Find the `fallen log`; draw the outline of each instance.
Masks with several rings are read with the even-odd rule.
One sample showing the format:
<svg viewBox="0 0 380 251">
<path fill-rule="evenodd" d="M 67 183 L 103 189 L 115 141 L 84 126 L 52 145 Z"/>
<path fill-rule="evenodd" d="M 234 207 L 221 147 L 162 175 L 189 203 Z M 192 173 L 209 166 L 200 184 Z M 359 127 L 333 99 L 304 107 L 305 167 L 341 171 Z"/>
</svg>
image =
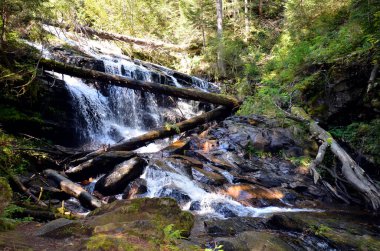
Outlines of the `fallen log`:
<svg viewBox="0 0 380 251">
<path fill-rule="evenodd" d="M 80 78 L 96 80 L 100 84 L 109 84 L 141 91 L 167 95 L 190 100 L 194 100 L 206 102 L 218 105 L 222 105 L 232 109 L 240 105 L 239 101 L 234 98 L 225 95 L 206 92 L 194 89 L 180 88 L 172 86 L 142 81 L 97 71 L 68 65 L 53 60 L 41 59 L 39 66 L 46 70 L 48 70 Z"/>
<path fill-rule="evenodd" d="M 331 150 L 334 155 L 339 159 L 342 164 L 342 173 L 344 177 L 347 181 L 355 190 L 359 192 L 366 202 L 368 202 L 374 210 L 379 209 L 380 205 L 380 188 L 376 184 L 370 177 L 365 174 L 365 172 L 350 156 L 338 143 L 330 134 L 318 125 L 318 123 L 311 119 L 311 117 L 305 113 L 305 111 L 301 108 L 292 107 L 292 114 L 294 114 L 308 123 L 310 132 L 316 136 L 319 139 L 327 143 Z M 326 150 L 322 148 L 319 155 L 317 157 L 316 163 L 321 162 L 320 158 L 323 157 L 323 151 Z"/>
<path fill-rule="evenodd" d="M 40 206 L 47 207 L 47 205 L 34 195 L 31 193 L 29 189 L 24 186 L 24 185 L 17 176 L 8 171 L 7 169 L 1 166 L 0 165 L 0 170 L 2 170 L 9 178 L 11 182 L 11 186 L 13 186 L 20 192 L 24 193 L 27 197 L 32 199 L 36 204 Z"/>
<path fill-rule="evenodd" d="M 65 200 L 70 199 L 68 198 L 72 197 L 63 191 L 54 187 L 44 186 L 41 187 L 41 186 L 32 185 L 30 188 L 31 192 L 37 196 L 41 196 L 42 194 L 40 193 L 42 193 L 47 197 L 50 199 L 54 199 Z"/>
<path fill-rule="evenodd" d="M 368 82 L 367 93 L 370 93 L 375 86 L 375 80 L 376 80 L 379 69 L 379 64 L 376 63 L 373 68 L 371 72 L 370 77 Z"/>
<path fill-rule="evenodd" d="M 135 156 L 136 154 L 132 152 L 110 151 L 112 152 L 107 152 L 100 155 L 92 159 L 70 168 L 65 173 L 71 180 L 76 181 L 81 181 L 87 179 L 91 177 L 95 177 L 103 173 L 107 173 L 118 164 Z"/>
<path fill-rule="evenodd" d="M 101 201 L 100 201 L 94 197 L 79 185 L 75 183 L 74 183 L 65 177 L 61 175 L 56 171 L 49 169 L 48 169 L 44 171 L 44 175 L 49 179 L 53 180 L 61 190 L 74 197 L 78 199 L 83 206 L 90 209 L 94 209 L 98 208 L 102 205 Z"/>
<path fill-rule="evenodd" d="M 95 190 L 103 195 L 113 195 L 118 194 L 123 192 L 130 182 L 136 179 L 143 173 L 144 169 L 147 165 L 146 161 L 138 157 L 133 158 L 123 162 L 118 165 L 108 174 L 102 177 L 95 185 Z"/>
<path fill-rule="evenodd" d="M 72 30 L 77 33 L 81 33 L 90 36 L 96 36 L 102 39 L 109 40 L 120 41 L 148 47 L 155 49 L 156 48 L 161 48 L 168 49 L 174 51 L 185 51 L 191 47 L 188 45 L 178 45 L 157 40 L 151 39 L 146 39 L 138 38 L 121 34 L 113 33 L 100 30 L 96 30 L 92 28 L 86 26 L 76 25 L 72 25 L 56 23 L 47 22 L 45 21 L 46 24 L 52 26 L 60 28 L 68 31 Z"/>
<path fill-rule="evenodd" d="M 166 138 L 197 127 L 197 126 L 219 119 L 223 119 L 231 114 L 231 109 L 221 106 L 220 106 L 213 110 L 200 115 L 178 123 L 171 125 L 162 127 L 148 132 L 144 134 L 121 142 L 117 144 L 113 145 L 106 149 L 102 148 L 91 153 L 82 158 L 75 160 L 76 163 L 81 162 L 87 161 L 98 156 L 103 153 L 107 151 L 132 151 L 144 146 L 158 139 Z"/>
<path fill-rule="evenodd" d="M 18 218 L 32 217 L 34 221 L 40 221 L 44 222 L 53 220 L 57 219 L 56 215 L 53 213 L 49 211 L 36 210 L 24 209 L 25 210 L 18 211 L 11 215 L 13 216 L 11 217 Z"/>
</svg>

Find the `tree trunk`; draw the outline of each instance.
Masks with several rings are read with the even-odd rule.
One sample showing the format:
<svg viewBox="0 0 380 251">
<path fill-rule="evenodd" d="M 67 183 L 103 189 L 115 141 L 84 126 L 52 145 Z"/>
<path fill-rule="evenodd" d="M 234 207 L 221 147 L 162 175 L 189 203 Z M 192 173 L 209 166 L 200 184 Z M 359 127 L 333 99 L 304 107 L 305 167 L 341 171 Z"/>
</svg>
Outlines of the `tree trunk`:
<svg viewBox="0 0 380 251">
<path fill-rule="evenodd" d="M 339 159 L 342 164 L 342 173 L 344 177 L 353 188 L 360 193 L 365 200 L 369 203 L 374 210 L 377 210 L 380 206 L 380 189 L 371 178 L 366 175 L 364 171 L 350 156 L 332 137 L 331 135 L 318 125 L 318 123 L 311 119 L 302 109 L 293 107 L 291 112 L 309 123 L 309 131 L 323 141 L 328 143 L 334 155 Z"/>
<path fill-rule="evenodd" d="M 249 22 L 249 0 L 244 0 L 244 6 L 245 22 L 245 40 L 248 41 L 250 31 Z"/>
<path fill-rule="evenodd" d="M 49 169 L 44 171 L 44 175 L 49 179 L 53 180 L 61 190 L 74 197 L 78 199 L 84 207 L 91 209 L 95 209 L 100 207 L 102 205 L 101 201 L 100 201 L 94 197 L 78 184 L 74 183 L 54 170 Z"/>
<path fill-rule="evenodd" d="M 135 150 L 148 144 L 158 139 L 166 138 L 197 127 L 198 126 L 212 121 L 218 119 L 222 119 L 230 115 L 231 110 L 225 107 L 221 106 L 211 111 L 167 127 L 162 127 L 148 132 L 142 135 L 135 137 L 114 145 L 106 149 L 100 149 L 91 153 L 80 159 L 76 160 L 77 163 L 87 161 L 94 158 L 107 151 L 130 151 Z"/>
<path fill-rule="evenodd" d="M 223 50 L 224 52 L 223 45 L 223 0 L 216 0 L 217 23 L 217 34 L 219 42 L 218 46 L 217 57 L 217 61 L 219 74 L 221 77 L 225 77 L 226 75 L 225 67 L 224 63 Z"/>
<path fill-rule="evenodd" d="M 259 4 L 258 13 L 260 17 L 261 17 L 263 13 L 263 8 L 262 10 L 263 6 L 263 0 L 259 0 Z"/>
<path fill-rule="evenodd" d="M 6 3 L 3 2 L 1 7 L 1 19 L 2 23 L 1 27 L 0 42 L 0 49 L 2 50 L 4 49 L 4 45 L 6 40 L 6 28 L 7 16 Z"/>
<path fill-rule="evenodd" d="M 147 165 L 146 161 L 138 157 L 133 158 L 123 162 L 118 165 L 108 174 L 104 176 L 97 182 L 95 186 L 95 190 L 103 195 L 113 195 L 122 193 L 128 185 L 131 182 L 139 177 L 143 173 L 144 169 Z"/>
<path fill-rule="evenodd" d="M 12 217 L 20 219 L 27 217 L 33 217 L 33 221 L 44 221 L 42 222 L 51 221 L 57 219 L 57 216 L 53 213 L 49 211 L 35 210 L 27 209 L 23 209 L 25 210 L 14 212 L 16 213 L 12 214 Z"/>
<path fill-rule="evenodd" d="M 136 80 L 92 70 L 71 66 L 51 60 L 41 59 L 39 66 L 45 70 L 49 70 L 60 73 L 70 75 L 76 77 L 98 81 L 99 84 L 109 84 L 128 88 L 136 90 L 144 91 L 178 97 L 181 98 L 206 102 L 219 105 L 223 105 L 232 108 L 239 106 L 239 102 L 234 98 L 219 94 L 209 93 L 194 89 L 179 88 L 167 85 L 158 84 Z"/>
<path fill-rule="evenodd" d="M 368 83 L 367 93 L 370 93 L 372 89 L 373 89 L 375 84 L 375 80 L 376 80 L 379 69 L 379 65 L 376 63 L 373 68 L 371 72 L 370 77 Z"/>
<path fill-rule="evenodd" d="M 100 155 L 93 159 L 87 161 L 71 168 L 64 172 L 71 180 L 76 181 L 81 181 L 87 179 L 91 177 L 95 177 L 103 173 L 106 173 L 110 171 L 118 164 L 133 157 L 136 154 L 132 152 L 124 152 L 111 151 Z"/>
</svg>

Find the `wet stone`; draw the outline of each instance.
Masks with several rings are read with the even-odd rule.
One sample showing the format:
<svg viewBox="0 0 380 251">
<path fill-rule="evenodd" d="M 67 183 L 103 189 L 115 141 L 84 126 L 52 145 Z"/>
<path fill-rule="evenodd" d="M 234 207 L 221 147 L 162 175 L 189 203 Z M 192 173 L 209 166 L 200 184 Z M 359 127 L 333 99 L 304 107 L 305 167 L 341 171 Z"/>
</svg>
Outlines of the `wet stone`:
<svg viewBox="0 0 380 251">
<path fill-rule="evenodd" d="M 186 194 L 185 194 L 178 189 L 179 188 L 171 187 L 165 187 L 160 191 L 159 196 L 160 197 L 167 197 L 175 199 L 178 203 L 181 206 L 189 202 L 190 202 L 191 198 Z"/>
<path fill-rule="evenodd" d="M 189 211 L 200 211 L 201 209 L 201 203 L 199 201 L 195 201 L 193 202 L 192 202 L 189 209 L 191 210 Z"/>
</svg>

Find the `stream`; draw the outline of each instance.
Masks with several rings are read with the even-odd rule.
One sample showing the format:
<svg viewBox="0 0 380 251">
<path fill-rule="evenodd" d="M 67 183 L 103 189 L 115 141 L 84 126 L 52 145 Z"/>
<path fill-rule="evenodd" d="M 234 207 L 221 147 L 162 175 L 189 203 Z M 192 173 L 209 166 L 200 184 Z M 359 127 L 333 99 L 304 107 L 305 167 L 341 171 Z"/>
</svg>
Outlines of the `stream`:
<svg viewBox="0 0 380 251">
<path fill-rule="evenodd" d="M 79 137 L 78 141 L 83 149 L 90 150 L 96 149 L 102 146 L 111 145 L 142 134 L 152 129 L 187 118 L 189 118 L 208 110 L 211 106 L 197 102 L 148 93 L 110 85 L 100 88 L 96 83 L 65 75 L 49 72 L 56 77 L 64 81 L 72 99 L 72 105 L 76 112 L 76 126 Z M 193 177 L 189 177 L 179 165 L 168 162 L 172 171 L 161 169 L 151 161 L 140 178 L 146 182 L 147 191 L 140 197 L 171 197 L 177 200 L 183 210 L 190 210 L 199 215 L 221 218 L 236 217 L 260 217 L 280 212 L 297 212 L 320 211 L 315 209 L 271 206 L 258 208 L 241 204 L 229 195 L 220 193 L 215 189 L 200 182 L 202 173 L 193 172 Z M 196 88 L 206 92 L 218 92 L 220 88 L 216 84 L 208 82 L 199 78 L 185 75 L 180 75 L 175 71 L 165 67 L 154 64 L 132 59 L 122 55 L 121 49 L 112 44 L 82 38 L 49 26 L 44 28 L 61 40 L 76 48 L 81 48 L 82 52 L 95 60 L 97 65 L 107 73 L 143 81 L 172 85 L 177 87 Z M 137 150 L 140 153 L 153 153 L 158 152 L 177 139 L 176 138 L 159 140 Z M 88 212 L 85 208 L 81 207 L 78 201 L 72 198 L 66 203 L 66 207 L 74 211 L 82 213 Z M 220 173 L 230 185 L 235 185 L 234 176 L 225 170 Z M 53 52 L 46 49 L 42 49 L 40 45 L 29 43 L 42 51 L 45 58 L 54 58 Z M 86 186 L 87 191 L 92 192 L 99 177 Z M 116 195 L 115 198 L 121 199 L 123 195 Z M 292 204 L 282 203 L 290 206 Z"/>
<path fill-rule="evenodd" d="M 267 239 L 280 246 L 301 250 L 340 250 L 321 232 L 333 229 L 336 239 L 332 242 L 340 244 L 340 234 L 346 235 L 340 225 L 341 221 L 354 230 L 360 229 L 356 215 L 362 215 L 353 210 L 345 215 L 345 208 L 335 207 L 330 211 L 329 204 L 336 203 L 329 192 L 320 185 L 314 183 L 307 169 L 293 162 L 310 150 L 311 143 L 297 137 L 295 128 L 284 126 L 283 121 L 258 115 L 242 116 L 235 115 L 211 124 L 208 128 L 196 129 L 181 135 L 157 141 L 135 151 L 146 161 L 145 169 L 125 184 L 121 193 L 104 196 L 96 189 L 96 183 L 108 174 L 102 174 L 79 183 L 90 193 L 108 203 L 118 200 L 140 198 L 160 198 L 169 197 L 176 200 L 180 208 L 195 215 L 195 223 L 190 239 L 211 249 L 215 248 L 216 243 L 223 243 L 225 250 L 237 250 L 243 244 L 249 247 L 268 244 L 260 242 Z M 93 150 L 106 147 L 143 134 L 155 128 L 173 124 L 211 110 L 213 105 L 103 84 L 53 72 L 47 72 L 54 78 L 62 81 L 69 95 L 72 108 L 75 112 L 73 120 L 75 125 L 77 144 L 82 150 Z M 220 92 L 219 85 L 199 78 L 181 73 L 163 66 L 127 57 L 115 44 L 102 41 L 96 41 L 46 26 L 46 30 L 68 45 L 81 51 L 72 51 L 62 46 L 44 48 L 40 45 L 27 42 L 42 52 L 43 57 L 127 78 L 184 88 L 193 88 L 208 92 Z M 76 214 L 85 216 L 90 212 L 74 197 L 64 202 L 65 208 Z M 352 241 L 360 236 L 354 232 L 352 238 L 345 238 Z M 127 162 L 128 160 L 111 167 L 108 171 Z M 375 236 L 369 223 L 369 235 Z"/>
</svg>

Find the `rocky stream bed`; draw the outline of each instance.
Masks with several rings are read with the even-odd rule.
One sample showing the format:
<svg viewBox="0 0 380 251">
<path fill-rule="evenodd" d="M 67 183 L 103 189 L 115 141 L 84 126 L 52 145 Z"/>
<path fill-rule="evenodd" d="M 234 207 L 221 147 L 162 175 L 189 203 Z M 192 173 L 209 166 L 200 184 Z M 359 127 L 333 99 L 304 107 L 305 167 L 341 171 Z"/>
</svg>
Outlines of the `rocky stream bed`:
<svg viewBox="0 0 380 251">
<path fill-rule="evenodd" d="M 378 216 L 357 206 L 343 204 L 319 183 L 314 184 L 306 165 L 301 164 L 304 157 L 316 151 L 317 146 L 305 137 L 300 127 L 286 121 L 271 119 L 260 116 L 234 116 L 209 126 L 191 131 L 161 151 L 152 154 L 142 153 L 138 156 L 146 162 L 144 171 L 131 169 L 127 173 L 122 192 L 106 192 L 89 183 L 86 188 L 108 204 L 91 212 L 84 218 L 74 219 L 61 218 L 45 223 L 26 223 L 9 232 L 0 233 L 0 247 L 6 250 L 157 250 L 202 250 L 206 248 L 213 250 L 380 250 L 380 222 Z M 43 177 L 36 176 L 29 180 L 29 185 L 39 186 Z M 48 204 L 61 203 L 54 199 L 44 201 Z M 70 207 L 69 200 L 66 207 Z"/>
</svg>

